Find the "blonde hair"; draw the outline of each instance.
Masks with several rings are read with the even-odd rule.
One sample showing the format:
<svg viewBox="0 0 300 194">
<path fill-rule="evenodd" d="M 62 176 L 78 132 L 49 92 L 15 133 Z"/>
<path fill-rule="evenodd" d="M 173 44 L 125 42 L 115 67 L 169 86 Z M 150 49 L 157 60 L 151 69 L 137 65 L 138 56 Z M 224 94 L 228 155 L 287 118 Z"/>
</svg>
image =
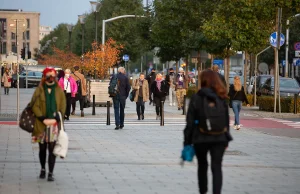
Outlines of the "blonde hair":
<svg viewBox="0 0 300 194">
<path fill-rule="evenodd" d="M 239 76 L 235 76 L 234 79 L 234 84 L 233 82 L 234 88 L 234 90 L 237 91 L 241 91 L 242 87 L 241 81 Z"/>
<path fill-rule="evenodd" d="M 161 73 L 157 73 L 159 74 L 156 74 L 156 78 L 161 77 L 162 78 L 163 77 Z"/>
<path fill-rule="evenodd" d="M 65 69 L 64 73 L 65 71 L 65 73 L 69 73 L 70 75 L 71 71 L 70 69 Z"/>
</svg>

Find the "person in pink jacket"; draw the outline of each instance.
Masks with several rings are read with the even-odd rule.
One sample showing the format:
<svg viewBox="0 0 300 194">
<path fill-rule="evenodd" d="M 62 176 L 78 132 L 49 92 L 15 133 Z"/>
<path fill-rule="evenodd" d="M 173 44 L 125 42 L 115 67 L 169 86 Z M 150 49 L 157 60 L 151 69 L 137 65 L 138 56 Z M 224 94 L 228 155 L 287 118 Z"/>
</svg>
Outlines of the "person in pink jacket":
<svg viewBox="0 0 300 194">
<path fill-rule="evenodd" d="M 70 69 L 66 69 L 64 73 L 65 73 L 64 77 L 60 78 L 59 81 L 59 86 L 64 90 L 66 98 L 66 104 L 65 120 L 69 120 L 70 112 L 71 108 L 72 98 L 75 98 L 75 96 L 77 92 L 78 88 L 77 87 L 76 81 L 70 76 L 71 72 Z"/>
</svg>

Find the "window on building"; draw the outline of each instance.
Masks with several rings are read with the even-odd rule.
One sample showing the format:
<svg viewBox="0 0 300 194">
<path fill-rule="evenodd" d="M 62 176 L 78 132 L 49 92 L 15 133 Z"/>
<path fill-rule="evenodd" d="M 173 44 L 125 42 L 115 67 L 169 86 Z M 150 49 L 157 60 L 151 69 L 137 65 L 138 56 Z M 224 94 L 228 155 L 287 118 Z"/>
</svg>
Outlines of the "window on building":
<svg viewBox="0 0 300 194">
<path fill-rule="evenodd" d="M 0 53 L 2 54 L 6 54 L 7 53 L 7 49 L 6 46 L 7 46 L 6 42 L 4 42 L 0 44 Z"/>
<path fill-rule="evenodd" d="M 27 19 L 27 28 L 30 28 L 30 19 Z"/>
<path fill-rule="evenodd" d="M 16 39 L 16 34 L 12 32 L 11 33 L 11 39 L 14 40 Z"/>
<path fill-rule="evenodd" d="M 26 31 L 26 36 L 27 40 L 30 40 L 30 31 Z"/>
<path fill-rule="evenodd" d="M 11 51 L 15 53 L 17 53 L 17 49 L 16 42 L 11 42 L 12 48 L 11 46 L 12 50 Z"/>
</svg>

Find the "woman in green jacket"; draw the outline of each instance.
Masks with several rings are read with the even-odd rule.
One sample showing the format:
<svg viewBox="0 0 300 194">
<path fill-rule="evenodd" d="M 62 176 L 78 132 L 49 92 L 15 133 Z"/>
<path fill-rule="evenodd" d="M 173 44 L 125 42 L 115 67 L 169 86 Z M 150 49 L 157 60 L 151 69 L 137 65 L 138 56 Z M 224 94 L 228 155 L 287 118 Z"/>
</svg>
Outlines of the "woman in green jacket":
<svg viewBox="0 0 300 194">
<path fill-rule="evenodd" d="M 57 139 L 58 131 L 57 123 L 61 122 L 57 112 L 61 112 L 63 119 L 65 113 L 66 107 L 66 103 L 65 96 L 63 91 L 58 85 L 56 78 L 56 72 L 54 68 L 47 67 L 43 72 L 43 77 L 40 84 L 36 89 L 34 93 L 31 101 L 32 107 L 33 112 L 37 118 L 34 125 L 34 130 L 32 134 L 32 143 L 39 143 L 39 156 L 41 167 L 40 178 L 44 179 L 46 175 L 45 165 L 46 161 L 46 152 L 48 146 L 49 154 L 48 162 L 49 166 L 48 181 L 54 181 L 53 174 L 56 156 L 52 153 Z"/>
</svg>

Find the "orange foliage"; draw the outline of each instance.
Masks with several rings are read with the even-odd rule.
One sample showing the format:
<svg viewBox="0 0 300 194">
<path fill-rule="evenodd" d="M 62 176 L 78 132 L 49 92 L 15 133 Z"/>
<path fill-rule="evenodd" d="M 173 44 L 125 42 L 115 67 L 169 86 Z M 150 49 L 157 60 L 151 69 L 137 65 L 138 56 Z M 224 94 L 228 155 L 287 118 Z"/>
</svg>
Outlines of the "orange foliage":
<svg viewBox="0 0 300 194">
<path fill-rule="evenodd" d="M 53 55 L 45 54 L 47 55 L 41 55 L 41 58 L 43 59 L 38 60 L 39 64 L 47 65 L 58 66 L 62 68 L 63 69 L 71 68 L 76 65 L 80 65 L 81 64 L 80 57 L 69 51 L 67 51 L 61 50 L 55 47 L 53 47 Z"/>
<path fill-rule="evenodd" d="M 84 55 L 83 69 L 92 72 L 93 74 L 95 69 L 96 70 L 99 77 L 103 78 L 107 77 L 109 73 L 108 74 L 109 68 L 110 68 L 115 65 L 119 57 L 120 52 L 123 47 L 122 46 L 117 44 L 113 39 L 109 39 L 105 44 L 104 46 L 95 42 L 92 45 L 93 50 L 88 52 Z"/>
</svg>

